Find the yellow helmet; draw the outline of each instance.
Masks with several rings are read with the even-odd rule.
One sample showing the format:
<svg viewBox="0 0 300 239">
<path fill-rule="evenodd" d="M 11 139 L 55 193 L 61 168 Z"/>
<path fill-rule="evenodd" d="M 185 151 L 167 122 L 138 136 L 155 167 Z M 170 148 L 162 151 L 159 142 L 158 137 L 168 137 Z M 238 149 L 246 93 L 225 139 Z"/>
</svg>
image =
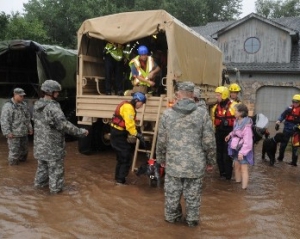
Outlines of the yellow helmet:
<svg viewBox="0 0 300 239">
<path fill-rule="evenodd" d="M 294 101 L 299 101 L 300 103 L 300 94 L 295 94 L 292 99 Z"/>
<path fill-rule="evenodd" d="M 238 84 L 234 83 L 232 83 L 229 87 L 229 91 L 232 92 L 240 92 L 241 90 L 240 86 Z"/>
<path fill-rule="evenodd" d="M 229 89 L 227 87 L 223 86 L 218 86 L 220 87 L 217 87 L 215 91 L 216 93 L 220 93 L 221 94 L 221 98 L 224 100 L 228 98 L 229 98 Z"/>
</svg>

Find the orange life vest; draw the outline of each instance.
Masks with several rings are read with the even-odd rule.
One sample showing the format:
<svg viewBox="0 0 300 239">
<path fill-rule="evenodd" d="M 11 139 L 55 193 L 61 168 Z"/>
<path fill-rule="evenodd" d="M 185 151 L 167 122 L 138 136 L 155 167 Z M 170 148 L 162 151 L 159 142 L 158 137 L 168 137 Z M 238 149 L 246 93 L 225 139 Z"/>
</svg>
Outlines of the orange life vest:
<svg viewBox="0 0 300 239">
<path fill-rule="evenodd" d="M 120 113 L 120 109 L 123 105 L 127 103 L 130 104 L 128 101 L 124 101 L 122 102 L 117 106 L 114 114 L 112 118 L 112 124 L 116 126 L 118 126 L 124 129 L 126 129 L 125 122 L 123 118 Z M 133 118 L 136 118 L 136 110 L 135 113 L 135 117 Z"/>
<path fill-rule="evenodd" d="M 294 123 L 299 123 L 300 121 L 300 107 L 295 107 L 291 106 L 291 110 L 289 112 L 286 116 L 285 120 L 287 121 L 296 122 Z"/>
<path fill-rule="evenodd" d="M 230 110 L 229 109 L 232 102 L 229 100 L 227 104 L 223 107 L 219 104 L 217 104 L 217 106 L 215 110 L 215 113 L 214 124 L 216 127 L 220 126 L 233 127 L 235 119 L 235 116 L 231 114 Z M 226 122 L 228 123 L 225 123 Z"/>
<path fill-rule="evenodd" d="M 300 133 L 298 132 L 297 132 L 293 134 L 292 139 L 292 145 L 295 147 L 299 147 L 300 145 Z"/>
</svg>

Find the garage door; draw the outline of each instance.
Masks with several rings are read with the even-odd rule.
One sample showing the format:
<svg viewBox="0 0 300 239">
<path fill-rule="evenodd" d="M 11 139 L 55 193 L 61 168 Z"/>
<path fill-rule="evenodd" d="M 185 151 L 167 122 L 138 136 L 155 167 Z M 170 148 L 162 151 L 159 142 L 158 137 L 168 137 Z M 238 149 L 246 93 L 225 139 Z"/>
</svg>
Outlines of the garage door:
<svg viewBox="0 0 300 239">
<path fill-rule="evenodd" d="M 257 91 L 256 99 L 255 112 L 258 113 L 262 113 L 268 117 L 269 121 L 276 121 L 277 119 L 287 106 L 291 105 L 291 100 L 294 94 L 300 94 L 300 90 L 294 87 L 280 87 L 268 86 L 264 86 Z"/>
</svg>

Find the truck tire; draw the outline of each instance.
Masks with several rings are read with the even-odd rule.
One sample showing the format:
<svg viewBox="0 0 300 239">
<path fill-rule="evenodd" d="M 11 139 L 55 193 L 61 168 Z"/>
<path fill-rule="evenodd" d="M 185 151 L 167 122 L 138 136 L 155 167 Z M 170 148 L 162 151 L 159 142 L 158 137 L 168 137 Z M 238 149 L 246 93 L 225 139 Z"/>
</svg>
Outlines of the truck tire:
<svg viewBox="0 0 300 239">
<path fill-rule="evenodd" d="M 78 140 L 78 149 L 81 154 L 89 155 L 90 154 L 93 152 L 92 146 L 92 142 L 93 136 L 92 126 L 88 126 L 84 125 L 80 127 L 83 128 L 88 129 L 89 133 L 86 137 L 80 138 Z"/>
<path fill-rule="evenodd" d="M 91 126 L 83 126 L 83 128 L 87 129 L 89 132 L 88 136 L 83 138 L 79 138 L 78 141 L 78 148 L 79 152 L 86 155 L 91 154 L 95 152 L 104 151 L 109 148 L 110 148 L 110 141 L 104 137 L 104 135 L 110 132 L 110 127 L 108 124 L 104 124 L 100 118 L 97 122 L 93 123 L 93 125 Z"/>
</svg>

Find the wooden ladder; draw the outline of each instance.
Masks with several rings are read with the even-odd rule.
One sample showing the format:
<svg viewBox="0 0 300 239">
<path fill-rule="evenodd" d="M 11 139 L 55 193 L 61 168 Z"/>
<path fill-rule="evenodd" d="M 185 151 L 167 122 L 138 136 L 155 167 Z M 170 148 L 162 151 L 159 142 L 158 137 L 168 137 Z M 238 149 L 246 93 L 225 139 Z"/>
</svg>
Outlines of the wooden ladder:
<svg viewBox="0 0 300 239">
<path fill-rule="evenodd" d="M 154 155 L 155 151 L 156 141 L 157 137 L 158 127 L 160 117 L 161 109 L 163 102 L 164 96 L 161 96 L 159 100 L 159 104 L 158 105 L 156 118 L 155 125 L 153 131 L 145 131 L 144 128 L 144 118 L 146 107 L 148 107 L 144 103 L 141 114 L 141 118 L 138 126 L 140 126 L 142 134 L 146 137 L 148 136 L 152 137 L 151 144 L 151 148 L 149 158 L 152 159 Z M 149 153 L 149 150 L 145 149 L 140 149 L 140 141 L 141 140 L 137 139 L 134 153 L 132 165 L 132 172 L 137 169 L 136 165 L 137 157 L 139 152 L 146 153 L 144 154 Z"/>
</svg>

